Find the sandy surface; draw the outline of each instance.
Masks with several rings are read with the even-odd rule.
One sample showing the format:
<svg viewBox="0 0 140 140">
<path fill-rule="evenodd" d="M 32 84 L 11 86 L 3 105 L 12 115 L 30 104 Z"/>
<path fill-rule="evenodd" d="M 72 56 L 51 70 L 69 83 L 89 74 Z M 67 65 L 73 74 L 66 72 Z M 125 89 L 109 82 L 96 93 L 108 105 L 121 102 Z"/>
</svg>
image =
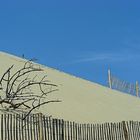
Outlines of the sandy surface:
<svg viewBox="0 0 140 140">
<path fill-rule="evenodd" d="M 49 80 L 58 85 L 58 91 L 50 95 L 46 98 L 51 99 L 57 99 L 62 100 L 62 102 L 49 104 L 41 107 L 40 110 L 43 114 L 48 114 L 55 118 L 61 118 L 65 120 L 74 121 L 84 123 L 90 123 L 113 122 L 118 122 L 124 120 L 140 120 L 140 99 L 136 97 L 113 90 L 95 83 L 84 80 L 65 73 L 56 70 L 48 67 L 42 66 L 45 72 L 38 76 L 42 77 L 46 72 Z M 14 66 L 15 70 L 23 66 L 26 60 L 4 53 L 0 52 L 0 76 L 8 68 L 13 64 L 14 64 Z"/>
</svg>

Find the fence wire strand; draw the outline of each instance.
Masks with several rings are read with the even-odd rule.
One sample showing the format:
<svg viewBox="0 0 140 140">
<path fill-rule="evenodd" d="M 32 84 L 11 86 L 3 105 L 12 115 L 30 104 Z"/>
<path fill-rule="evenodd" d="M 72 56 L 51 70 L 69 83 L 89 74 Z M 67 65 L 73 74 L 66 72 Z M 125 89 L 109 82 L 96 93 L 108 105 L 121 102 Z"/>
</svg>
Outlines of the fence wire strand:
<svg viewBox="0 0 140 140">
<path fill-rule="evenodd" d="M 128 82 L 124 80 L 122 80 L 115 76 L 111 74 L 110 78 L 111 80 L 111 85 L 112 89 L 115 89 L 122 92 L 128 93 L 135 96 L 137 95 L 136 91 L 137 93 L 136 89 L 136 85 L 132 83 Z M 139 85 L 138 88 L 138 94 L 140 94 L 140 92 L 139 87 L 140 87 Z"/>
</svg>

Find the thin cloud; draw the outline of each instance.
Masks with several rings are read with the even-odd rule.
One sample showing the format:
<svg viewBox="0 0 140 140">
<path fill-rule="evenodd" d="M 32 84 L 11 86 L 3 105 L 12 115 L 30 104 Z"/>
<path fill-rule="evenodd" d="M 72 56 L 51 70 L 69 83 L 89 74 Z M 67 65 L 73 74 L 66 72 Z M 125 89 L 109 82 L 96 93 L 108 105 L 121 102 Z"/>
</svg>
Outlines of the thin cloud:
<svg viewBox="0 0 140 140">
<path fill-rule="evenodd" d="M 128 52 L 120 52 L 116 53 L 95 53 L 97 54 L 93 53 L 91 57 L 91 55 L 86 57 L 82 57 L 73 62 L 74 63 L 78 63 L 93 62 L 121 62 L 140 59 L 140 55 Z"/>
</svg>

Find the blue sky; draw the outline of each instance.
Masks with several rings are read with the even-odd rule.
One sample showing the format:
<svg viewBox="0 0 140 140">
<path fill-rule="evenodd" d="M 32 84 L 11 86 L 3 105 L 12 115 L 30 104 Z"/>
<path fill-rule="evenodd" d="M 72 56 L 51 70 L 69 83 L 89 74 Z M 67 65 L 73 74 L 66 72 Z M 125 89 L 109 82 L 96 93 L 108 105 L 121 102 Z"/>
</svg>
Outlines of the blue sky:
<svg viewBox="0 0 140 140">
<path fill-rule="evenodd" d="M 53 0 L 49 1 L 45 0 L 28 0 L 20 1 L 10 0 L 0 1 L 0 50 L 6 52 L 19 56 L 25 55 L 26 58 L 37 58 L 39 63 L 52 67 L 88 80 L 107 85 L 107 71 L 109 67 L 113 74 L 127 81 L 134 82 L 136 80 L 140 80 L 139 74 L 140 70 L 140 7 L 139 9 L 140 1 L 130 0 L 119 0 L 115 1 L 111 0 L 73 0 L 69 1 L 65 0 Z"/>
</svg>

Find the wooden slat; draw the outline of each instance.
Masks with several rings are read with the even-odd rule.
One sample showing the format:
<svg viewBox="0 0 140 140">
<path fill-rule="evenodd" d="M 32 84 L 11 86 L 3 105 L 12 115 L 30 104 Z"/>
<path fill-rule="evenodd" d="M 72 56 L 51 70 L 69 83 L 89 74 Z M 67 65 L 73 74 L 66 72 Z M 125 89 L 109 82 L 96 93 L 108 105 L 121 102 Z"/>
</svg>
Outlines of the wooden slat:
<svg viewBox="0 0 140 140">
<path fill-rule="evenodd" d="M 64 140 L 64 120 L 61 120 L 62 126 L 61 124 L 62 131 L 61 129 L 62 133 L 62 139 L 60 140 Z"/>
<path fill-rule="evenodd" d="M 21 120 L 24 116 L 23 114 L 19 115 L 19 114 L 15 115 L 11 114 L 2 114 L 1 117 L 1 131 L 0 140 L 139 140 L 140 138 L 140 122 L 136 121 L 125 122 L 125 121 L 118 123 L 114 123 L 94 124 L 83 124 L 57 119 L 52 119 L 45 116 L 33 115 L 28 116 L 25 120 Z"/>
<path fill-rule="evenodd" d="M 55 134 L 56 140 L 60 139 L 59 138 L 59 134 L 58 121 L 60 120 L 56 119 L 55 120 Z"/>
<path fill-rule="evenodd" d="M 48 140 L 50 140 L 50 133 L 49 129 L 50 131 L 49 126 L 49 118 L 45 117 L 46 121 L 46 125 L 47 133 L 48 138 L 47 136 Z"/>
<path fill-rule="evenodd" d="M 3 131 L 4 133 L 4 124 L 3 126 L 4 122 L 3 123 L 4 118 L 3 113 L 1 116 L 1 140 L 4 140 Z"/>
<path fill-rule="evenodd" d="M 50 140 L 53 140 L 53 133 L 52 124 L 52 120 L 53 119 L 49 118 L 49 123 L 50 135 Z"/>
<path fill-rule="evenodd" d="M 44 134 L 44 139 L 47 140 L 47 129 L 46 131 L 47 124 L 46 126 L 47 122 L 46 124 L 46 119 L 44 115 L 43 116 L 43 122 Z"/>
<path fill-rule="evenodd" d="M 33 137 L 33 115 L 31 115 L 29 120 L 30 122 L 30 130 L 31 128 L 30 133 L 30 137 L 31 135 L 30 139 L 33 140 L 34 140 Z"/>
<path fill-rule="evenodd" d="M 4 128 L 5 136 L 5 140 L 7 140 L 7 126 L 6 125 L 7 121 L 7 117 L 5 113 L 4 115 L 4 122 L 5 130 Z"/>
</svg>

